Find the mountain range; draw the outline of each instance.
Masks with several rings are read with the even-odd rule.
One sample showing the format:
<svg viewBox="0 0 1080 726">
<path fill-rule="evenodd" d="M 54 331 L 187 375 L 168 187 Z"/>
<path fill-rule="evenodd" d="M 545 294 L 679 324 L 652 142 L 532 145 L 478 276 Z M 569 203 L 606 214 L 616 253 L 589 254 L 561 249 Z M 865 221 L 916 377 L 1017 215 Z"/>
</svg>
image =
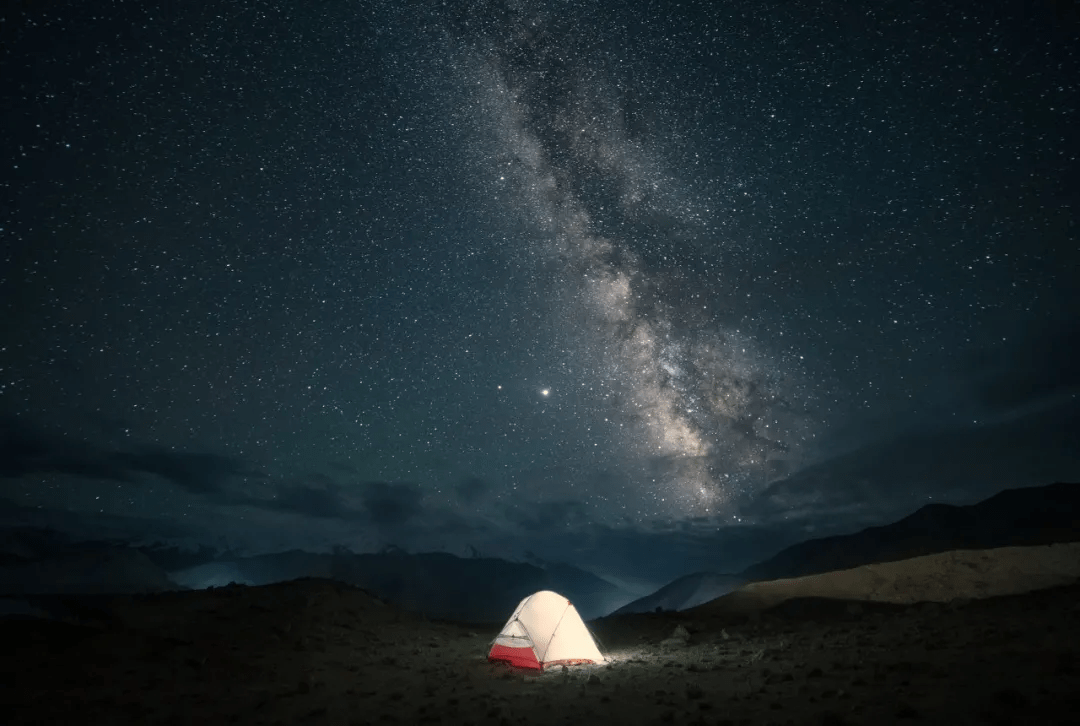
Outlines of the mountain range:
<svg viewBox="0 0 1080 726">
<path fill-rule="evenodd" d="M 909 516 L 888 525 L 868 528 L 855 533 L 805 541 L 786 548 L 770 558 L 749 567 L 739 574 L 748 582 L 796 577 L 851 568 L 866 564 L 896 561 L 958 549 L 988 549 L 1011 546 L 1042 545 L 1080 540 L 1080 484 L 1055 483 L 1045 486 L 1008 489 L 975 504 L 960 506 L 938 503 L 925 505 Z"/>
<path fill-rule="evenodd" d="M 615 585 L 575 566 L 531 558 L 529 563 L 477 556 L 465 558 L 439 552 L 412 554 L 391 546 L 378 553 L 353 553 L 341 547 L 330 553 L 315 553 L 297 550 L 246 557 L 233 552 L 217 553 L 207 547 L 192 553 L 164 546 L 136 547 L 115 541 L 74 543 L 53 532 L 27 528 L 6 530 L 0 537 L 0 599 L 7 598 L 0 611 L 23 612 L 29 599 L 55 605 L 54 600 L 35 596 L 71 595 L 136 594 L 237 585 L 260 585 L 308 577 L 333 579 L 362 588 L 384 600 L 427 616 L 471 622 L 495 622 L 504 619 L 525 596 L 542 589 L 556 590 L 572 600 L 584 618 L 597 618 L 633 597 Z"/>
<path fill-rule="evenodd" d="M 788 547 L 772 557 L 734 574 L 703 572 L 680 577 L 651 594 L 622 606 L 614 614 L 688 609 L 732 592 L 745 583 L 790 578 L 848 569 L 864 565 L 897 561 L 959 549 L 988 549 L 1012 546 L 1042 545 L 1080 540 L 1080 484 L 1055 483 L 1045 486 L 1009 489 L 973 505 L 928 504 L 899 521 L 849 534 L 808 540 Z"/>
<path fill-rule="evenodd" d="M 797 577 L 961 549 L 979 549 L 1080 541 L 1080 484 L 1056 483 L 1045 486 L 1006 490 L 974 505 L 929 504 L 897 522 L 849 534 L 803 541 L 735 574 L 704 572 L 683 576 L 647 596 L 626 604 L 633 596 L 605 579 L 569 564 L 546 562 L 530 555 L 528 563 L 476 556 L 465 558 L 437 552 L 411 554 L 391 546 L 382 552 L 357 554 L 340 547 L 328 554 L 296 551 L 250 556 L 204 548 L 191 552 L 161 545 L 137 546 L 122 542 L 72 542 L 52 531 L 17 527 L 0 532 L 0 600 L 0 612 L 24 610 L 34 596 L 157 592 L 173 589 L 199 589 L 237 584 L 260 585 L 307 577 L 332 578 L 367 590 L 378 597 L 427 616 L 473 622 L 500 622 L 525 595 L 547 588 L 568 596 L 586 620 L 615 613 L 687 609 L 718 598 L 749 582 Z"/>
</svg>

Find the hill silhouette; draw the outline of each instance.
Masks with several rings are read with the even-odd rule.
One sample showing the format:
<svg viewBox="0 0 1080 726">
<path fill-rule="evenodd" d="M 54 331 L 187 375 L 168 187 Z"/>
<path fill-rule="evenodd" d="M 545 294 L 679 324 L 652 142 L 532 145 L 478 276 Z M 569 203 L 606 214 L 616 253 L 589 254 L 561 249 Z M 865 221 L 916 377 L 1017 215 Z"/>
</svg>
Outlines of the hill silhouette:
<svg viewBox="0 0 1080 726">
<path fill-rule="evenodd" d="M 1028 546 L 1080 541 L 1080 484 L 1055 483 L 1046 486 L 1008 489 L 976 504 L 960 506 L 937 503 L 928 504 L 907 517 L 888 525 L 868 528 L 855 533 L 809 540 L 790 546 L 772 557 L 747 568 L 740 575 L 748 581 L 757 581 L 795 577 L 847 569 L 867 564 L 889 562 L 960 549 L 985 549 L 1016 546 Z"/>
</svg>

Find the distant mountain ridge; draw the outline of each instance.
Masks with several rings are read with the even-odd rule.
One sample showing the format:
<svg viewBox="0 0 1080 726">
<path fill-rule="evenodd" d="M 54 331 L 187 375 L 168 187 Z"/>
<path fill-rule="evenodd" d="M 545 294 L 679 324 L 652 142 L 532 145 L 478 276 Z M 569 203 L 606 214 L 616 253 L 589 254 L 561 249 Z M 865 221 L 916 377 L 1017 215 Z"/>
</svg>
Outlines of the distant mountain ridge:
<svg viewBox="0 0 1080 726">
<path fill-rule="evenodd" d="M 411 554 L 391 545 L 376 553 L 357 554 L 340 547 L 327 554 L 297 550 L 252 556 L 203 546 L 193 551 L 162 545 L 138 545 L 116 540 L 74 541 L 59 532 L 33 527 L 13 527 L 0 530 L 0 598 L 58 595 L 128 594 L 240 584 L 261 585 L 308 577 L 335 579 L 365 589 L 384 600 L 428 616 L 476 622 L 504 621 L 521 599 L 537 590 L 552 589 L 570 598 L 585 619 L 601 616 L 633 596 L 604 579 L 570 564 L 543 561 L 534 556 L 526 563 L 481 556 L 474 550 L 472 558 L 437 552 Z"/>
<path fill-rule="evenodd" d="M 745 582 L 745 578 L 739 575 L 721 574 L 709 572 L 701 572 L 688 575 L 677 579 L 653 593 L 618 608 L 613 614 L 652 612 L 658 609 L 664 611 L 680 611 L 708 602 L 733 591 Z"/>
<path fill-rule="evenodd" d="M 961 506 L 938 503 L 925 505 L 912 514 L 891 524 L 868 528 L 852 534 L 807 540 L 788 547 L 772 557 L 749 567 L 737 574 L 697 573 L 678 578 L 655 592 L 616 609 L 611 615 L 668 610 L 686 610 L 733 592 L 746 583 L 791 578 L 849 569 L 865 565 L 891 562 L 956 550 L 1042 545 L 1080 541 L 1080 484 L 1058 483 L 1043 486 L 1008 489 L 975 504 Z"/>
<path fill-rule="evenodd" d="M 745 569 L 740 575 L 749 582 L 796 577 L 852 568 L 868 564 L 896 561 L 959 549 L 986 549 L 1013 546 L 1043 545 L 1064 542 L 1080 541 L 1080 484 L 1059 483 L 1044 486 L 1008 489 L 972 505 L 958 506 L 938 503 L 928 504 L 903 519 L 887 525 L 868 528 L 852 534 L 808 540 L 788 547 L 772 557 Z"/>
<path fill-rule="evenodd" d="M 217 561 L 169 574 L 178 584 L 193 588 L 226 585 L 232 583 L 259 585 L 306 577 L 318 577 L 338 580 L 362 588 L 383 599 L 410 610 L 430 616 L 475 622 L 493 622 L 505 619 L 525 596 L 543 589 L 555 590 L 570 599 L 585 619 L 601 616 L 630 596 L 614 584 L 578 568 L 562 563 L 529 564 L 488 557 L 463 558 L 449 553 L 435 552 L 411 554 L 397 549 L 388 549 L 377 553 L 338 552 L 325 554 L 294 551 Z"/>
<path fill-rule="evenodd" d="M 178 589 L 165 572 L 142 553 L 134 549 L 116 547 L 30 561 L 9 563 L 0 567 L 0 595 L 19 596 L 42 594 L 127 594 L 160 592 Z"/>
</svg>

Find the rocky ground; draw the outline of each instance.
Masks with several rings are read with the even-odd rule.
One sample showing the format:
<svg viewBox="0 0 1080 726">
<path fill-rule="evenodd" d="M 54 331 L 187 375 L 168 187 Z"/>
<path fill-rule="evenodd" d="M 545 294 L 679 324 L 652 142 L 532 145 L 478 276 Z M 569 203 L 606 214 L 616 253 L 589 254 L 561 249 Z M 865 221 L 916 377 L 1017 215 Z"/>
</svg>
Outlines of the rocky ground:
<svg viewBox="0 0 1080 726">
<path fill-rule="evenodd" d="M 576 723 L 833 724 L 856 723 L 1041 724 L 1080 723 L 1080 584 L 983 600 L 907 605 L 801 598 L 768 609 L 735 612 L 713 607 L 690 612 L 611 617 L 592 624 L 610 663 L 530 674 L 487 664 L 486 649 L 502 623 L 480 626 L 431 621 L 399 611 L 358 590 L 318 579 L 276 585 L 79 601 L 80 623 L 22 619 L 1 621 L 0 697 L 4 724 L 160 723 L 171 724 L 391 724 L 398 723 L 553 724 Z"/>
</svg>

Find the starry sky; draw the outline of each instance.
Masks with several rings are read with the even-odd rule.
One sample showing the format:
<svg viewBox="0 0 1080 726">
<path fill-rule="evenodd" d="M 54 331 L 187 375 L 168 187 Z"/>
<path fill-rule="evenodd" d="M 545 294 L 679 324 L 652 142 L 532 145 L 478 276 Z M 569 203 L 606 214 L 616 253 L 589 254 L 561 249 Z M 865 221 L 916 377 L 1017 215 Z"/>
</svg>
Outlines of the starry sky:
<svg viewBox="0 0 1080 726">
<path fill-rule="evenodd" d="M 1080 16 L 1073 2 L 630 2 L 470 0 L 167 3 L 65 1 L 7 7 L 0 18 L 0 189 L 0 517 L 83 535 L 222 544 L 254 552 L 344 544 L 360 552 L 385 547 L 563 559 L 640 588 L 700 569 L 735 571 L 797 540 L 891 521 L 932 500 L 968 504 L 1004 488 L 1080 478 L 1079 249 Z"/>
</svg>

